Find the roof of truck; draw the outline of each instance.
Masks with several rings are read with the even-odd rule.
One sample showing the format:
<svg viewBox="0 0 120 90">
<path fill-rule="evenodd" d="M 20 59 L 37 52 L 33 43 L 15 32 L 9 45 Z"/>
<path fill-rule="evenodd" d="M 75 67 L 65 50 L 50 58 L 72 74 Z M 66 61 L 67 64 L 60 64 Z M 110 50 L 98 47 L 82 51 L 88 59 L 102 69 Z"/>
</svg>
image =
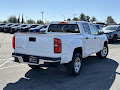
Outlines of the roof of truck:
<svg viewBox="0 0 120 90">
<path fill-rule="evenodd" d="M 54 21 L 50 23 L 53 24 L 70 24 L 83 23 L 89 23 L 91 22 L 81 21 Z"/>
</svg>

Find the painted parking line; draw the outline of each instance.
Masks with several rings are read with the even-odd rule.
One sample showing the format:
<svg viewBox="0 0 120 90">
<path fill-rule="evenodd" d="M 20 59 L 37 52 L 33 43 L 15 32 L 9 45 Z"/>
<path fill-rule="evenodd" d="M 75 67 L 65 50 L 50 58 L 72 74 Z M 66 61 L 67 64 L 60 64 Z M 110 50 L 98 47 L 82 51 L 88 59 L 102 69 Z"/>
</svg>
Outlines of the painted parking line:
<svg viewBox="0 0 120 90">
<path fill-rule="evenodd" d="M 10 60 L 8 59 L 12 60 L 10 59 L 14 60 L 14 58 L 7 58 L 3 59 L 0 59 L 0 61 L 5 60 Z"/>
<path fill-rule="evenodd" d="M 15 65 L 6 67 L 0 68 L 0 70 L 6 69 L 10 68 L 17 67 L 25 65 L 26 64 L 23 64 L 19 65 Z"/>
<path fill-rule="evenodd" d="M 12 58 L 8 60 L 6 59 L 3 60 L 7 60 L 7 61 L 0 65 L 0 68 L 10 61 L 14 59 Z"/>
</svg>

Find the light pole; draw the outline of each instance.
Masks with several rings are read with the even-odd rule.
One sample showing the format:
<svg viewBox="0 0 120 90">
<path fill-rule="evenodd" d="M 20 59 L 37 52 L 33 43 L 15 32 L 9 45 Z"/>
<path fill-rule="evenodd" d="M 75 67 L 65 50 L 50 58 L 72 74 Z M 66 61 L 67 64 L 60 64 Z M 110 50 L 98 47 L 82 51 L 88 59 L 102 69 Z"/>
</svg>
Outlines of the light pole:
<svg viewBox="0 0 120 90">
<path fill-rule="evenodd" d="M 29 17 L 26 17 L 26 25 L 27 23 L 27 18 Z"/>
<path fill-rule="evenodd" d="M 65 16 L 63 14 L 64 20 L 65 22 Z"/>
<path fill-rule="evenodd" d="M 76 18 L 74 17 L 78 14 L 73 14 L 74 18 Z"/>
<path fill-rule="evenodd" d="M 41 12 L 42 14 L 42 22 L 43 20 L 43 13 L 45 12 Z"/>
</svg>

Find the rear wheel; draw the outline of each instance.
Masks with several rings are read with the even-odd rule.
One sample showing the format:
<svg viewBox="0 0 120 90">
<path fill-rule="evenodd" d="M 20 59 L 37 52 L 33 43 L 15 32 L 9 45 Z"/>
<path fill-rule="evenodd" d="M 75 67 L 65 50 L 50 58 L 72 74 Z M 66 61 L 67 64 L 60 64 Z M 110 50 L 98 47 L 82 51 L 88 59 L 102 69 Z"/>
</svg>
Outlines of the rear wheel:
<svg viewBox="0 0 120 90">
<path fill-rule="evenodd" d="M 12 30 L 10 30 L 10 34 L 14 34 L 14 31 Z"/>
<path fill-rule="evenodd" d="M 19 62 L 18 58 L 15 57 L 14 60 L 15 58 L 15 62 Z"/>
<path fill-rule="evenodd" d="M 28 64 L 29 67 L 33 69 L 39 69 L 41 67 L 38 65 L 32 65 Z"/>
<path fill-rule="evenodd" d="M 107 57 L 108 53 L 108 46 L 104 46 L 102 51 L 101 51 L 96 54 L 99 59 L 103 59 Z"/>
<path fill-rule="evenodd" d="M 81 65 L 82 58 L 80 53 L 75 53 L 71 62 L 67 64 L 67 69 L 69 74 L 70 72 L 70 74 L 75 76 L 79 74 L 80 73 Z"/>
<path fill-rule="evenodd" d="M 118 37 L 116 36 L 118 35 L 114 35 L 112 41 L 112 42 L 116 42 Z"/>
<path fill-rule="evenodd" d="M 5 28 L 4 32 L 7 33 L 7 30 Z"/>
</svg>

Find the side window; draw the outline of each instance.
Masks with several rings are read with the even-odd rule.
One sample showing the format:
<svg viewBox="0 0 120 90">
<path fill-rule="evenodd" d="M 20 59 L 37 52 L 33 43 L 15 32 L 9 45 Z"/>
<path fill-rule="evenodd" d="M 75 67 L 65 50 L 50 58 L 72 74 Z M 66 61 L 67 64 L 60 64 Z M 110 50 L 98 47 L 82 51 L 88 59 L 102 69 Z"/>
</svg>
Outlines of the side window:
<svg viewBox="0 0 120 90">
<path fill-rule="evenodd" d="M 99 29 L 101 28 L 97 25 L 94 25 Z"/>
<path fill-rule="evenodd" d="M 117 30 L 119 30 L 120 32 L 120 25 Z"/>
<path fill-rule="evenodd" d="M 99 33 L 97 28 L 91 24 L 90 23 L 91 33 L 92 34 L 98 35 Z"/>
<path fill-rule="evenodd" d="M 91 34 L 89 26 L 87 23 L 83 23 L 82 25 L 86 34 Z"/>
</svg>

